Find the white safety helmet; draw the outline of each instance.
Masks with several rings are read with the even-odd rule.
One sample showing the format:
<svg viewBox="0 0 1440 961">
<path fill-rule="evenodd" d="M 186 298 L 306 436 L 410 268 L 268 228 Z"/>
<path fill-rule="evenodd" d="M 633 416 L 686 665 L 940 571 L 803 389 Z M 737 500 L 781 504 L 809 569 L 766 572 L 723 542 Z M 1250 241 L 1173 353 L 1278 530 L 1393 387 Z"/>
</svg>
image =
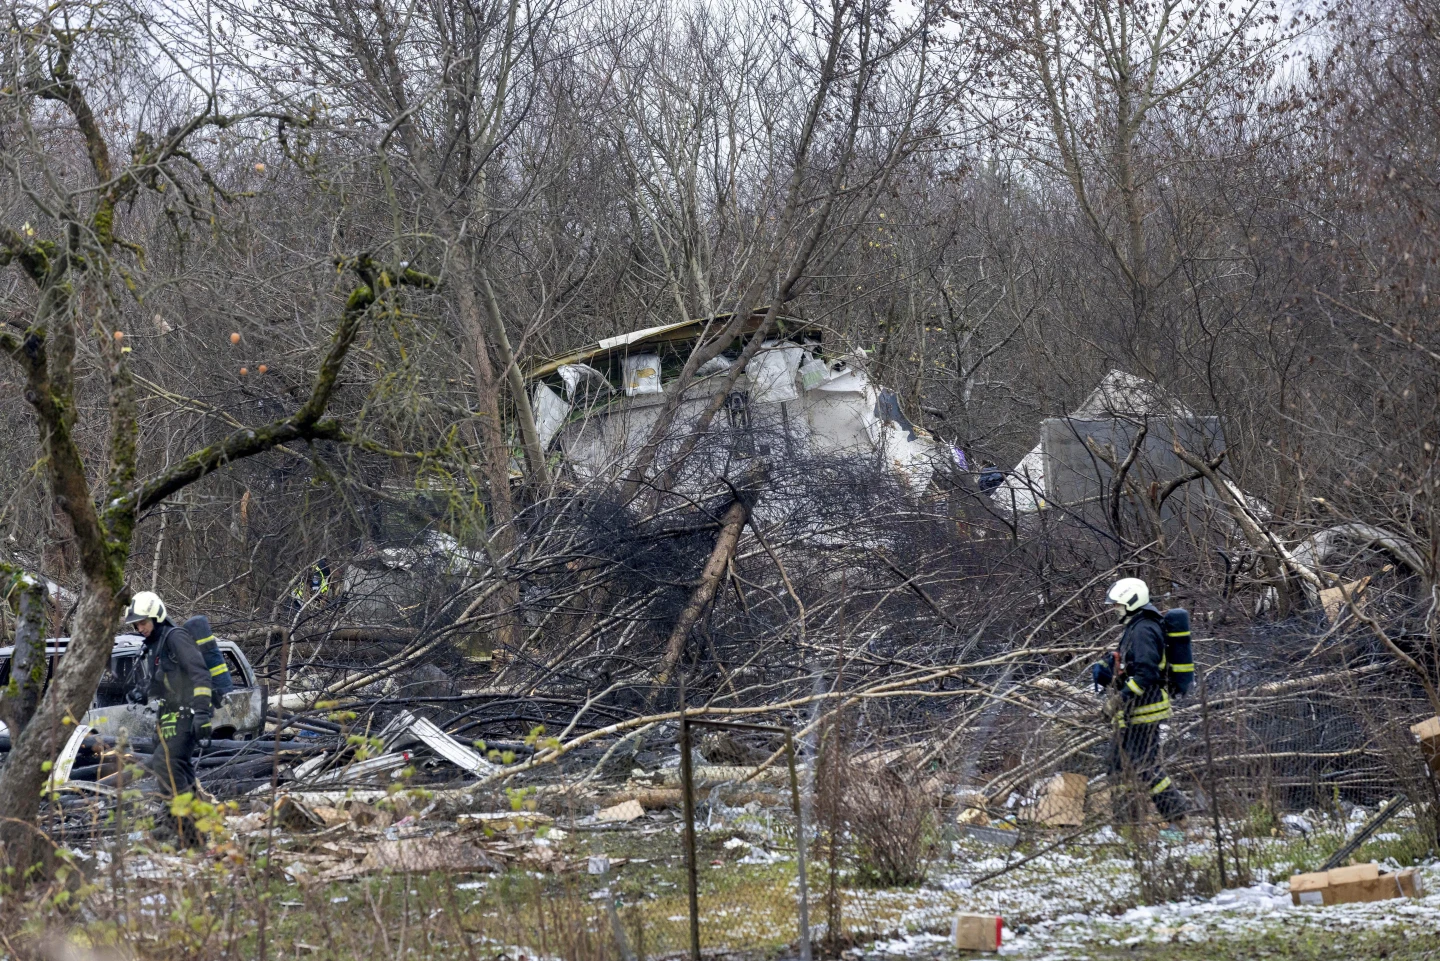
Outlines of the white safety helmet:
<svg viewBox="0 0 1440 961">
<path fill-rule="evenodd" d="M 1147 584 L 1139 578 L 1129 577 L 1120 579 L 1112 586 L 1107 595 L 1107 603 L 1122 608 L 1121 617 L 1134 613 L 1149 603 L 1150 596 Z"/>
<path fill-rule="evenodd" d="M 149 619 L 158 623 L 166 620 L 167 612 L 164 603 L 156 593 L 149 591 L 141 591 L 134 595 L 124 618 L 124 624 L 132 625 L 142 620 Z"/>
</svg>

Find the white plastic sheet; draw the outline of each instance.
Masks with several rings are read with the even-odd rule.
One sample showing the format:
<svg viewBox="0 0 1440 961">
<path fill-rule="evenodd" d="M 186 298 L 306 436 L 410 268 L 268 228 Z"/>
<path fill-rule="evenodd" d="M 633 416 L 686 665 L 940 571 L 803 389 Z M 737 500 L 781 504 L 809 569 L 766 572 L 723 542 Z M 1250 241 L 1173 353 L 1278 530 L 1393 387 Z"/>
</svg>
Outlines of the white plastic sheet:
<svg viewBox="0 0 1440 961">
<path fill-rule="evenodd" d="M 780 403 L 796 400 L 799 396 L 796 386 L 796 373 L 805 354 L 804 349 L 796 345 L 774 341 L 766 341 L 761 349 L 749 363 L 747 371 L 753 385 L 751 400 L 755 403 Z"/>
<path fill-rule="evenodd" d="M 699 367 L 696 372 L 697 376 L 703 377 L 724 372 L 730 368 L 733 362 L 729 358 L 722 356 L 714 357 L 708 360 Z"/>
<path fill-rule="evenodd" d="M 543 383 L 536 383 L 532 398 L 532 407 L 541 451 L 545 450 L 563 425 L 571 409 L 571 404 L 567 403 L 559 394 Z"/>
<path fill-rule="evenodd" d="M 566 396 L 573 402 L 576 398 L 577 389 L 583 384 L 586 391 L 602 391 L 608 393 L 611 388 L 605 376 L 598 370 L 586 364 L 573 364 L 560 366 L 557 372 L 565 384 Z"/>
</svg>

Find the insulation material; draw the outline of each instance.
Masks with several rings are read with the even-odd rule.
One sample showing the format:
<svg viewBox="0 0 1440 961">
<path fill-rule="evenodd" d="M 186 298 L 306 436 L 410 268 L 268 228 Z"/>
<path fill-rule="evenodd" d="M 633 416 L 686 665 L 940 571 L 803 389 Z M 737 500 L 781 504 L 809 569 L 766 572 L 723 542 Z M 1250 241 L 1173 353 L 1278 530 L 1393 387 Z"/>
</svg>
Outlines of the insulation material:
<svg viewBox="0 0 1440 961">
<path fill-rule="evenodd" d="M 1420 743 L 1422 754 L 1431 770 L 1440 775 L 1440 715 L 1411 726 L 1410 730 Z"/>
<path fill-rule="evenodd" d="M 1074 827 L 1083 824 L 1088 778 L 1082 774 L 1063 772 L 1056 774 L 1042 786 L 1032 813 L 1034 820 L 1051 827 Z"/>
<path fill-rule="evenodd" d="M 796 387 L 796 374 L 806 351 L 796 345 L 767 340 L 762 346 L 762 350 L 748 363 L 747 372 L 753 384 L 751 399 L 753 403 L 782 403 L 798 399 L 799 393 Z"/>
<path fill-rule="evenodd" d="M 1001 916 L 963 913 L 956 916 L 952 923 L 951 938 L 954 947 L 958 950 L 992 952 L 998 951 L 1002 942 L 1004 921 Z"/>
<path fill-rule="evenodd" d="M 567 403 L 558 393 L 543 383 L 536 383 L 532 398 L 532 407 L 541 451 L 547 449 L 551 441 L 563 425 L 571 409 L 571 404 Z"/>
<path fill-rule="evenodd" d="M 626 355 L 622 363 L 624 381 L 624 391 L 627 396 L 634 396 L 650 394 L 658 394 L 662 393 L 660 357 L 656 354 Z"/>
<path fill-rule="evenodd" d="M 639 801 L 633 799 L 621 803 L 612 807 L 603 809 L 597 812 L 596 819 L 602 822 L 628 822 L 644 816 L 645 812 Z"/>
</svg>

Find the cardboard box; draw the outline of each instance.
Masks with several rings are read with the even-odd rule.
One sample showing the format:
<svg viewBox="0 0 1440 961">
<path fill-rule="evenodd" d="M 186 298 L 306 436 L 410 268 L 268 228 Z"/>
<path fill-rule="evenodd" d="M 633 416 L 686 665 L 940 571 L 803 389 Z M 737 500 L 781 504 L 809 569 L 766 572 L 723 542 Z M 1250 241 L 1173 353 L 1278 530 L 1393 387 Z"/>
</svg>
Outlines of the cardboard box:
<svg viewBox="0 0 1440 961">
<path fill-rule="evenodd" d="M 1420 742 L 1422 754 L 1432 771 L 1440 776 L 1440 715 L 1412 726 L 1410 730 Z"/>
<path fill-rule="evenodd" d="M 1333 900 L 1325 903 L 1339 904 L 1378 901 L 1402 897 L 1423 897 L 1421 877 L 1414 868 L 1403 871 L 1339 885 L 1332 885 Z"/>
<path fill-rule="evenodd" d="M 1074 827 L 1084 824 L 1085 802 L 1088 779 L 1085 775 L 1070 773 L 1058 773 L 1044 783 L 1034 810 L 1033 819 L 1046 826 L 1057 827 Z"/>
<path fill-rule="evenodd" d="M 1380 874 L 1378 864 L 1374 862 L 1352 865 L 1332 869 L 1327 872 L 1329 886 L 1335 886 L 1377 879 Z"/>
<path fill-rule="evenodd" d="M 1328 886 L 1328 871 L 1295 875 L 1290 879 L 1290 890 L 1293 904 L 1298 906 L 1304 904 L 1323 904 L 1323 889 Z"/>
<path fill-rule="evenodd" d="M 1375 901 L 1401 897 L 1423 897 L 1423 888 L 1420 875 L 1413 869 L 1381 875 L 1377 864 L 1371 863 L 1334 869 L 1330 871 L 1296 875 L 1291 878 L 1290 887 L 1293 905 L 1328 905 Z"/>
<path fill-rule="evenodd" d="M 1100 790 L 1088 794 L 1085 803 L 1085 811 L 1088 816 L 1106 821 L 1111 820 L 1114 816 L 1114 808 L 1112 788 L 1106 787 Z"/>
<path fill-rule="evenodd" d="M 1001 944 L 1003 917 L 991 915 L 962 913 L 957 915 L 952 926 L 952 940 L 954 947 L 960 950 L 997 952 Z"/>
</svg>

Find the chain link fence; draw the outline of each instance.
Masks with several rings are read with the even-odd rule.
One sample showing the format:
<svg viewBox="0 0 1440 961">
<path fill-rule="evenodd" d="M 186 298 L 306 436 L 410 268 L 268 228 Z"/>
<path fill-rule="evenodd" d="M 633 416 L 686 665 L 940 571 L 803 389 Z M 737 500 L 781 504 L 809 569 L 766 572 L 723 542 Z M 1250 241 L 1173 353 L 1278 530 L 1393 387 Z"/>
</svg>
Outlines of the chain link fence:
<svg viewBox="0 0 1440 961">
<path fill-rule="evenodd" d="M 809 901 L 806 870 L 806 843 L 800 782 L 792 733 L 783 727 L 696 719 L 686 716 L 681 719 L 680 732 L 687 904 L 685 950 L 691 959 L 760 952 L 770 954 L 793 944 L 804 961 L 810 958 Z M 745 771 L 693 764 L 700 732 L 746 735 L 781 755 L 771 769 L 781 776 L 745 781 Z"/>
</svg>

